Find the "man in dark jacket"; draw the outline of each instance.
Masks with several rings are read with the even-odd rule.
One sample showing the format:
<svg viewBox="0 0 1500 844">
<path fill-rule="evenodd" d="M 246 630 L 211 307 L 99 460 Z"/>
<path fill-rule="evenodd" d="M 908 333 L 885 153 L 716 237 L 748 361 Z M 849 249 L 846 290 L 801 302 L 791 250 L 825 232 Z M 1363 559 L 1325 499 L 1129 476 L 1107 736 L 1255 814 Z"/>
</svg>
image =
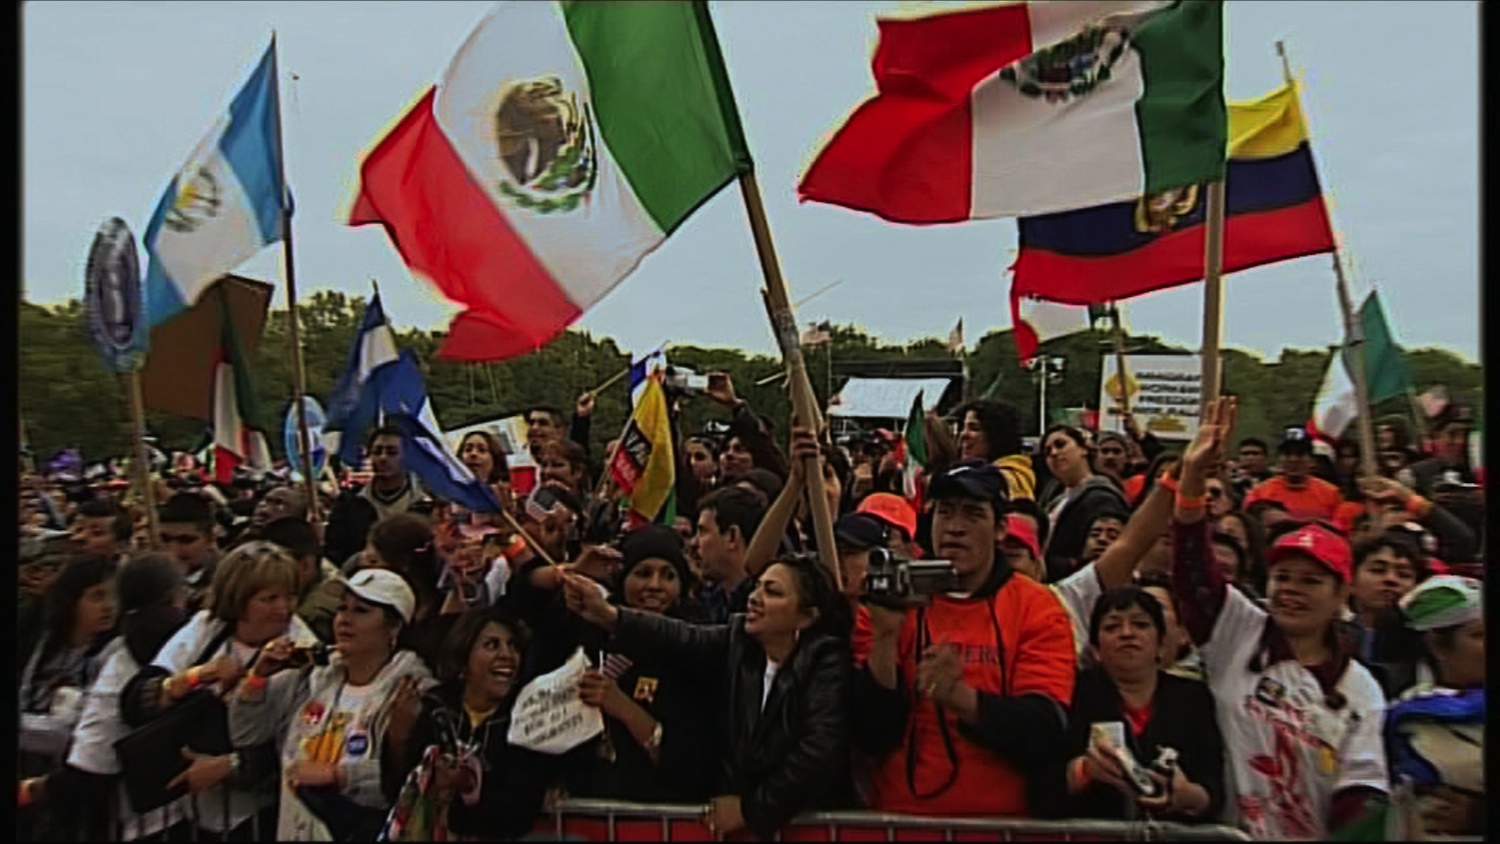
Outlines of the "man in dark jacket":
<svg viewBox="0 0 1500 844">
<path fill-rule="evenodd" d="M 937 558 L 952 560 L 960 591 L 932 597 L 926 605 L 896 611 L 869 604 L 874 640 L 866 666 L 854 675 L 852 710 L 858 748 L 879 760 L 874 775 L 874 810 L 929 815 L 1044 816 L 1058 814 L 1063 783 L 1051 773 L 1062 771 L 1067 708 L 1072 698 L 1076 658 L 1071 619 L 1053 591 L 997 562 L 997 546 L 1005 537 L 1006 500 L 999 470 L 983 461 L 966 461 L 932 478 L 928 495 L 934 506 L 932 538 Z"/>
<path fill-rule="evenodd" d="M 1397 480 L 1461 518 L 1482 542 L 1484 528 L 1484 496 L 1469 460 L 1469 440 L 1474 424 L 1473 412 L 1464 406 L 1451 402 L 1433 420 L 1434 455 L 1408 467 L 1397 474 Z"/>
</svg>

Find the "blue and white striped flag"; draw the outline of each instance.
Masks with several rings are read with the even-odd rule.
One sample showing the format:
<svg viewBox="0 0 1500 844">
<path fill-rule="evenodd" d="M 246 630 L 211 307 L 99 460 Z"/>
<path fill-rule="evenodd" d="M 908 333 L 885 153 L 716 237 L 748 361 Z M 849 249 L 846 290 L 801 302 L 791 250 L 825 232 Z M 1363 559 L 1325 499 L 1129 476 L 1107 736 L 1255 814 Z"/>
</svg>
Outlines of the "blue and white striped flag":
<svg viewBox="0 0 1500 844">
<path fill-rule="evenodd" d="M 475 477 L 448 446 L 435 419 L 416 357 L 410 350 L 402 350 L 396 363 L 380 368 L 372 378 L 388 423 L 402 431 L 402 467 L 417 475 L 423 487 L 436 496 L 460 505 L 475 513 L 498 513 L 501 509 L 499 500 L 489 486 Z"/>
<path fill-rule="evenodd" d="M 275 37 L 253 73 L 165 190 L 147 226 L 143 240 L 149 259 L 145 288 L 147 326 L 156 327 L 194 304 L 205 288 L 271 244 L 284 238 L 283 213 L 291 211 L 291 194 L 283 183 L 282 152 L 279 134 L 279 102 Z"/>
<path fill-rule="evenodd" d="M 358 462 L 361 437 L 378 416 L 381 406 L 372 376 L 381 367 L 396 363 L 399 357 L 394 334 L 384 312 L 378 292 L 367 305 L 344 371 L 334 387 L 324 428 L 329 451 L 337 454 L 343 463 L 352 466 Z"/>
<path fill-rule="evenodd" d="M 646 383 L 647 378 L 655 371 L 665 369 L 667 361 L 663 348 L 658 348 L 632 363 L 629 375 L 629 387 L 633 406 L 638 403 L 640 394 Z"/>
</svg>

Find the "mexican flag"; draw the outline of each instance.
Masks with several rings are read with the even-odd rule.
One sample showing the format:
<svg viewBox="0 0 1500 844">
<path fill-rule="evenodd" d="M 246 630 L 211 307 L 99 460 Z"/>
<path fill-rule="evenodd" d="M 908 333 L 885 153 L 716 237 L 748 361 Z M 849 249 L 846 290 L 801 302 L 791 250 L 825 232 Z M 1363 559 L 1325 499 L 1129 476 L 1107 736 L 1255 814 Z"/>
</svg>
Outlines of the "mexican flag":
<svg viewBox="0 0 1500 844">
<path fill-rule="evenodd" d="M 902 438 L 903 455 L 903 494 L 919 512 L 921 508 L 921 493 L 920 478 L 928 458 L 926 443 L 923 393 L 919 391 L 911 408 Z"/>
<path fill-rule="evenodd" d="M 269 447 L 262 428 L 256 423 L 259 418 L 249 364 L 243 354 L 233 321 L 230 317 L 227 296 L 221 299 L 223 325 L 213 382 L 213 444 L 212 463 L 216 482 L 230 484 L 235 468 L 246 465 L 259 471 L 268 471 L 271 467 Z"/>
<path fill-rule="evenodd" d="M 1395 341 L 1377 294 L 1372 292 L 1363 303 L 1358 316 L 1363 334 L 1363 350 L 1367 397 L 1372 407 L 1388 399 L 1402 396 L 1412 389 L 1403 351 Z M 1331 355 L 1328 367 L 1315 399 L 1308 429 L 1314 436 L 1327 441 L 1337 440 L 1359 415 L 1357 391 L 1350 373 L 1354 370 L 1355 357 L 1351 344 L 1353 338 L 1346 338 L 1346 342 L 1338 354 Z"/>
<path fill-rule="evenodd" d="M 926 224 L 1041 214 L 1128 200 L 1223 177 L 1226 151 L 1222 3 L 1217 0 L 1086 2 L 1031 1 L 932 10 L 928 7 L 878 21 L 879 39 L 872 67 L 877 94 L 856 109 L 816 158 L 798 186 L 801 198 L 868 212 L 897 223 Z"/>
<path fill-rule="evenodd" d="M 381 223 L 408 266 L 465 309 L 455 320 L 438 356 L 469 361 L 500 360 L 531 352 L 554 338 L 624 279 L 699 206 L 751 165 L 707 6 L 701 2 L 509 2 L 498 3 L 463 44 L 436 88 L 428 91 L 364 159 L 350 225 Z"/>
</svg>

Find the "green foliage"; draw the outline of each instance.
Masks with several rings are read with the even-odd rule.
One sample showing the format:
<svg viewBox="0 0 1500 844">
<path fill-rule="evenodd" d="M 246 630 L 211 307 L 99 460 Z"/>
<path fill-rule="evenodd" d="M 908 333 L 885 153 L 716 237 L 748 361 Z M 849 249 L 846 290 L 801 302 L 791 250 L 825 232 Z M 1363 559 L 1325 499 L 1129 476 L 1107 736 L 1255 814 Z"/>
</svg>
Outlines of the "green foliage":
<svg viewBox="0 0 1500 844">
<path fill-rule="evenodd" d="M 91 460 L 128 452 L 131 440 L 125 381 L 105 369 L 85 331 L 81 304 L 74 301 L 48 307 L 22 302 L 18 314 L 20 412 L 34 451 L 45 456 L 75 445 Z M 533 354 L 496 364 L 463 364 L 435 359 L 444 334 L 409 328 L 398 332 L 398 344 L 424 360 L 429 393 L 439 419 L 451 429 L 549 404 L 570 414 L 580 394 L 605 383 L 631 363 L 613 340 L 573 329 Z M 1224 391 L 1241 399 L 1239 436 L 1273 437 L 1282 425 L 1305 422 L 1332 350 L 1287 350 L 1272 363 L 1238 350 L 1224 351 Z M 297 306 L 307 392 L 325 402 L 344 367 L 366 298 L 319 290 Z M 699 373 L 727 371 L 738 395 L 783 432 L 792 409 L 779 358 L 724 348 L 673 346 L 667 350 L 671 362 Z M 831 343 L 804 351 L 806 369 L 821 404 L 843 384 L 831 374 L 830 362 L 941 358 L 949 354 L 940 337 L 900 345 L 884 344 L 856 326 L 831 326 Z M 254 360 L 257 397 L 272 450 L 281 455 L 282 427 L 293 390 L 287 312 L 273 308 Z M 1031 375 L 1019 367 L 1009 331 L 987 333 L 969 353 L 970 392 L 977 395 L 999 380 L 997 397 L 1019 406 L 1028 431 L 1037 431 L 1038 393 Z M 1068 360 L 1061 382 L 1048 387 L 1048 408 L 1097 407 L 1102 356 L 1113 351 L 1108 331 L 1088 331 L 1055 339 L 1042 352 Z M 1444 383 L 1452 397 L 1482 412 L 1482 370 L 1441 349 L 1408 351 L 1407 359 L 1417 392 Z M 597 396 L 593 428 L 594 454 L 620 432 L 629 410 L 628 388 L 623 377 Z M 147 425 L 165 451 L 201 446 L 204 423 L 152 413 Z M 709 420 L 727 418 L 727 411 L 705 398 L 692 398 L 683 402 L 683 431 L 697 431 Z M 1131 353 L 1186 352 L 1154 337 L 1134 336 L 1125 341 Z M 1375 414 L 1411 414 L 1407 399 L 1393 399 L 1375 407 Z"/>
</svg>

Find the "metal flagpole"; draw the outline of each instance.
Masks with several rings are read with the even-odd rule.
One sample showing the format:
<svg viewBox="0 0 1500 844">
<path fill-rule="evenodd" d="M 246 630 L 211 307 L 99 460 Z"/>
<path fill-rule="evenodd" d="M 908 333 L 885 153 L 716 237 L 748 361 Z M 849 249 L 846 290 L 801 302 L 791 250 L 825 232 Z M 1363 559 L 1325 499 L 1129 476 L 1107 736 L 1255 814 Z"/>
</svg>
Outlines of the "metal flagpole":
<svg viewBox="0 0 1500 844">
<path fill-rule="evenodd" d="M 296 413 L 301 466 L 310 521 L 318 525 L 321 521 L 321 508 L 314 475 L 311 442 L 304 403 L 305 390 L 305 373 L 300 338 L 296 290 L 292 216 L 286 180 L 284 131 L 282 126 L 279 89 L 279 67 L 275 30 L 272 35 L 272 76 L 277 96 L 274 116 L 280 153 L 278 157 L 280 186 L 283 192 L 282 201 L 283 269 L 287 291 L 289 338 L 293 372 L 293 400 Z"/>
<path fill-rule="evenodd" d="M 1345 328 L 1345 341 L 1350 353 L 1349 374 L 1355 388 L 1361 441 L 1361 469 L 1366 475 L 1375 476 L 1378 471 L 1365 365 L 1364 331 L 1361 317 L 1354 307 L 1336 234 L 1332 258 L 1337 294 Z M 1278 40 L 1275 45 L 1282 63 L 1284 79 L 1288 85 L 1295 85 L 1284 43 Z M 1328 221 L 1330 230 L 1333 230 L 1331 217 Z M 1300 95 L 1294 89 L 1294 96 Z"/>
</svg>

